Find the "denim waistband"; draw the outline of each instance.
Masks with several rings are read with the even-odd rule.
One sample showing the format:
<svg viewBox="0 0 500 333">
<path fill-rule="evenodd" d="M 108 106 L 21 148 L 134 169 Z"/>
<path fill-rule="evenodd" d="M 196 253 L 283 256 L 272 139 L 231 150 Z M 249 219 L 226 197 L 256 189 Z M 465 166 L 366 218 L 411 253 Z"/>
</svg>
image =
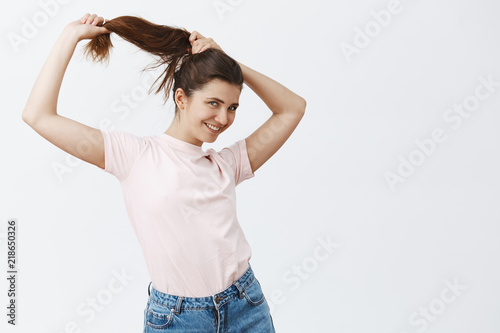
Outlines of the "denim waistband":
<svg viewBox="0 0 500 333">
<path fill-rule="evenodd" d="M 224 290 L 211 296 L 201 297 L 187 297 L 174 295 L 163 293 L 155 289 L 150 281 L 151 290 L 149 294 L 150 299 L 165 306 L 175 308 L 175 312 L 179 312 L 183 308 L 205 308 L 217 306 L 220 306 L 236 295 L 240 298 L 243 297 L 243 292 L 250 283 L 254 280 L 255 276 L 250 264 L 248 262 L 249 266 L 245 273 L 228 287 Z"/>
</svg>

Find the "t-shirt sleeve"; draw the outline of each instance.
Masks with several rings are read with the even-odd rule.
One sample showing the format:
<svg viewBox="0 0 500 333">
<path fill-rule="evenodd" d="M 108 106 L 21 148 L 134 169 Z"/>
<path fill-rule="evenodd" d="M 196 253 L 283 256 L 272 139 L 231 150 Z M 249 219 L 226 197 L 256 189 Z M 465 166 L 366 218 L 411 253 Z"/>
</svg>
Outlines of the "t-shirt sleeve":
<svg viewBox="0 0 500 333">
<path fill-rule="evenodd" d="M 251 167 L 247 151 L 246 143 L 245 138 L 234 143 L 228 147 L 223 148 L 219 151 L 219 155 L 226 161 L 230 164 L 234 172 L 235 178 L 235 186 L 239 184 L 245 180 L 251 178 L 255 176 L 251 169 Z"/>
<path fill-rule="evenodd" d="M 114 130 L 108 130 L 100 129 L 104 139 L 105 161 L 105 166 L 104 171 L 113 175 L 121 181 L 125 180 L 129 174 L 134 163 L 137 159 L 145 146 L 145 142 L 144 138 L 133 135 L 133 134 L 122 131 Z"/>
</svg>

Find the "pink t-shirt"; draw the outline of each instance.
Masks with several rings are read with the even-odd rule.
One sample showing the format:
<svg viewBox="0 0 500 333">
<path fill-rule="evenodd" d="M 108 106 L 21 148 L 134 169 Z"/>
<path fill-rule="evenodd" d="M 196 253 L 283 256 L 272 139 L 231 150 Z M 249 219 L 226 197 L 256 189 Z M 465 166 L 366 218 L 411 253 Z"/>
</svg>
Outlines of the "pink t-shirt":
<svg viewBox="0 0 500 333">
<path fill-rule="evenodd" d="M 104 140 L 105 156 L 105 171 L 115 176 L 120 181 L 128 215 L 142 249 L 153 286 L 159 291 L 174 295 L 190 297 L 202 297 L 209 296 L 224 290 L 246 272 L 252 252 L 237 218 L 235 187 L 243 181 L 253 177 L 244 138 L 217 152 L 211 148 L 204 152 L 201 147 L 164 134 L 141 137 L 122 131 L 101 129 Z"/>
</svg>

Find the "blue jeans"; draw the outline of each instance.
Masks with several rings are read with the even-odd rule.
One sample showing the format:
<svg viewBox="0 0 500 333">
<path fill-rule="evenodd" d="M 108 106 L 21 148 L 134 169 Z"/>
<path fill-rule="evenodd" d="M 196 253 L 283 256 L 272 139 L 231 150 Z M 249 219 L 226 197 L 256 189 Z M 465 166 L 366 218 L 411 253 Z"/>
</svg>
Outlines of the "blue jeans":
<svg viewBox="0 0 500 333">
<path fill-rule="evenodd" d="M 260 283 L 254 275 L 252 268 L 249 263 L 249 268 L 241 277 L 225 290 L 214 295 L 205 297 L 185 297 L 162 293 L 151 286 L 147 304 L 144 314 L 144 333 L 178 332 L 221 333 L 275 333 L 269 306 L 261 288 Z"/>
</svg>

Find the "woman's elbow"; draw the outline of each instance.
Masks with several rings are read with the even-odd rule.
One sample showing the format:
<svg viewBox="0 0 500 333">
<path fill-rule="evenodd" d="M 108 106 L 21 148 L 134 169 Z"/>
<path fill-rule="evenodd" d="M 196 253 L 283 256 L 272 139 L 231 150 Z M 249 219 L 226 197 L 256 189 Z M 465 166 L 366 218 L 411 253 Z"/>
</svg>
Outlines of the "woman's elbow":
<svg viewBox="0 0 500 333">
<path fill-rule="evenodd" d="M 33 114 L 29 112 L 25 109 L 22 113 L 22 120 L 31 127 L 33 127 L 35 122 L 35 118 Z"/>
<path fill-rule="evenodd" d="M 299 102 L 297 102 L 297 108 L 299 112 L 304 113 L 307 105 L 307 103 L 305 99 L 299 96 Z"/>
<path fill-rule="evenodd" d="M 25 110 L 23 110 L 22 115 L 22 119 L 25 123 L 29 124 L 30 122 L 30 117 L 27 111 Z"/>
</svg>

